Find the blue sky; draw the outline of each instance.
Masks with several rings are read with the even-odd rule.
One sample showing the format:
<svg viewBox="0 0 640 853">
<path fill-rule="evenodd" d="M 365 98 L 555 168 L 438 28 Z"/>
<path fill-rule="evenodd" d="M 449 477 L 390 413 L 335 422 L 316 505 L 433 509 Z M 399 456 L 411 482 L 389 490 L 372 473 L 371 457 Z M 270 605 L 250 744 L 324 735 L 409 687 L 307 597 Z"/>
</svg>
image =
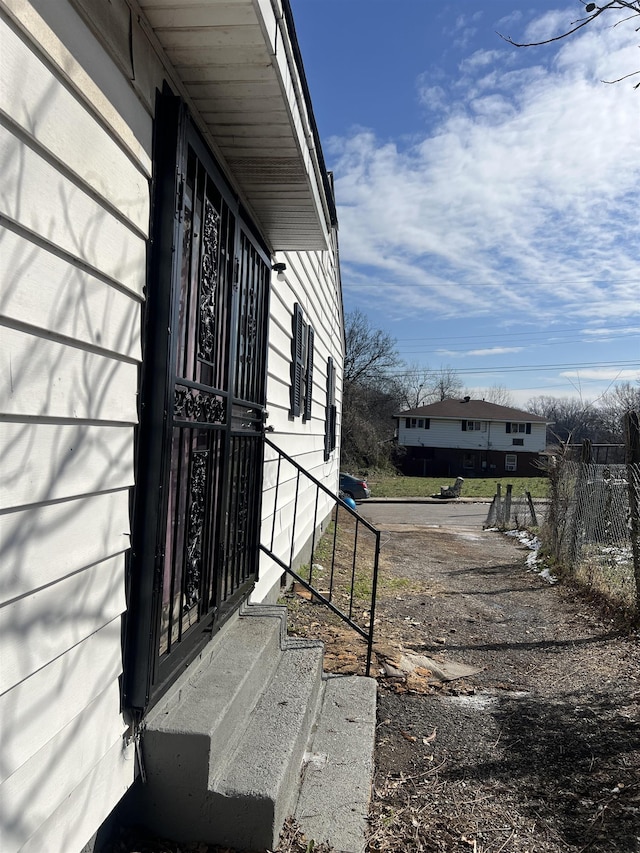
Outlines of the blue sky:
<svg viewBox="0 0 640 853">
<path fill-rule="evenodd" d="M 640 379 L 640 90 L 633 91 L 634 78 L 611 86 L 600 82 L 640 69 L 637 20 L 612 26 L 618 18 L 602 18 L 567 40 L 540 48 L 517 49 L 500 39 L 495 31 L 529 42 L 554 35 L 584 14 L 578 0 L 565 2 L 501 0 L 292 0 L 297 32 L 327 165 L 335 174 L 345 309 L 361 308 L 374 326 L 392 334 L 405 361 L 422 366 L 455 368 L 472 393 L 497 385 L 507 386 L 517 406 L 539 394 L 597 399 L 612 383 Z"/>
</svg>

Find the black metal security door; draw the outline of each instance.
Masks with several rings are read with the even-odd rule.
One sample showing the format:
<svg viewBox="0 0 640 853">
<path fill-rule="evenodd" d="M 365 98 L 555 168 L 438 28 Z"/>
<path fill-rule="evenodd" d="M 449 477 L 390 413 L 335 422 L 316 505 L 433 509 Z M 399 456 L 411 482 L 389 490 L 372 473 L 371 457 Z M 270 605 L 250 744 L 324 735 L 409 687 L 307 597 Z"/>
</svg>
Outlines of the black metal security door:
<svg viewBox="0 0 640 853">
<path fill-rule="evenodd" d="M 200 649 L 215 628 L 251 592 L 258 566 L 265 406 L 267 331 L 270 266 L 268 257 L 244 220 L 237 203 L 182 107 L 172 98 L 161 107 L 166 132 L 159 144 L 158 161 L 172 167 L 158 187 L 154 268 L 158 275 L 156 299 L 149 293 L 148 348 L 141 441 L 148 446 L 139 463 L 146 495 L 138 501 L 137 539 L 141 550 L 134 556 L 132 583 L 139 581 L 140 598 L 132 616 L 141 624 L 133 626 L 130 671 L 127 675 L 129 705 L 141 708 L 159 696 Z"/>
</svg>

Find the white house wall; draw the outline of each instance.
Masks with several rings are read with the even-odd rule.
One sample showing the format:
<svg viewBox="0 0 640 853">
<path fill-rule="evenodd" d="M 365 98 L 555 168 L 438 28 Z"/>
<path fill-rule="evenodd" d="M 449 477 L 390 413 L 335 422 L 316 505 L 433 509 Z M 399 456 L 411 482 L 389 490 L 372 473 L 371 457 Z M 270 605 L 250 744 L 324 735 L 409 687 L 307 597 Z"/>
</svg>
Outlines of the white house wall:
<svg viewBox="0 0 640 853">
<path fill-rule="evenodd" d="M 0 640 L 3 658 L 0 676 L 0 724 L 3 734 L 0 767 L 1 850 L 6 851 L 80 851 L 134 780 L 133 746 L 127 742 L 127 724 L 120 710 L 121 625 L 125 604 L 125 557 L 129 544 L 129 510 L 140 357 L 140 313 L 146 279 L 152 132 L 152 116 L 109 56 L 65 1 L 50 0 L 38 6 L 16 0 L 1 0 L 0 11 L 0 166 L 3 177 L 0 193 L 0 401 L 0 453 L 3 474 L 0 484 Z"/>
<path fill-rule="evenodd" d="M 130 505 L 141 349 L 140 318 L 146 283 L 153 119 L 156 89 L 179 75 L 166 67 L 143 19 L 131 15 L 125 0 L 0 0 L 0 281 L 0 455 L 3 475 L 0 484 L 0 641 L 4 652 L 0 686 L 0 723 L 3 743 L 0 764 L 1 851 L 79 851 L 134 781 L 135 765 L 127 724 L 120 710 L 121 626 L 125 604 L 125 560 L 130 541 Z M 272 439 L 330 488 L 337 489 L 339 448 L 324 462 L 326 363 L 331 354 L 337 367 L 336 403 L 341 406 L 342 311 L 335 251 L 290 252 L 276 258 L 287 263 L 286 283 L 274 283 L 271 304 L 268 398 Z M 292 308 L 299 301 L 316 334 L 312 418 L 289 418 Z M 311 494 L 300 495 L 296 548 L 310 535 L 313 522 Z M 256 598 L 266 595 L 280 572 L 263 560 Z M 282 552 L 293 499 L 276 520 Z M 269 527 L 270 473 L 266 463 L 264 526 Z M 94 29 L 90 29 L 81 11 L 93 13 Z M 129 22 L 136 67 L 130 64 Z"/>
<path fill-rule="evenodd" d="M 342 367 L 344 354 L 342 305 L 335 235 L 332 251 L 278 253 L 275 260 L 286 264 L 283 282 L 274 277 L 271 295 L 267 394 L 269 418 L 267 424 L 274 429 L 267 435 L 271 441 L 300 464 L 333 493 L 337 493 L 339 474 L 339 443 L 328 460 L 324 459 L 326 416 L 327 358 L 332 357 L 336 367 L 336 404 L 340 414 L 342 391 Z M 269 544 L 274 533 L 274 554 L 287 563 L 292 549 L 291 537 L 296 503 L 296 473 L 292 466 L 282 462 L 275 525 L 273 516 L 276 493 L 277 465 L 274 452 L 266 447 L 262 518 L 262 542 Z M 315 331 L 312 405 L 310 420 L 290 416 L 292 309 L 296 301 L 301 305 L 305 320 Z M 294 558 L 307 543 L 316 525 L 324 522 L 334 502 L 302 476 L 298 488 L 293 549 Z M 251 599 L 262 600 L 280 580 L 282 570 L 263 553 L 261 557 L 260 579 Z"/>
<path fill-rule="evenodd" d="M 488 449 L 513 453 L 521 452 L 538 453 L 545 449 L 546 435 L 546 425 L 542 423 L 531 423 L 531 434 L 521 433 L 506 433 L 506 422 L 481 422 L 484 428 L 479 431 L 473 430 L 462 431 L 460 420 L 430 418 L 430 428 L 405 428 L 405 418 L 400 418 L 400 425 L 398 431 L 398 443 L 403 446 L 412 447 L 427 447 L 472 450 Z M 513 438 L 523 439 L 523 445 L 513 446 Z"/>
</svg>

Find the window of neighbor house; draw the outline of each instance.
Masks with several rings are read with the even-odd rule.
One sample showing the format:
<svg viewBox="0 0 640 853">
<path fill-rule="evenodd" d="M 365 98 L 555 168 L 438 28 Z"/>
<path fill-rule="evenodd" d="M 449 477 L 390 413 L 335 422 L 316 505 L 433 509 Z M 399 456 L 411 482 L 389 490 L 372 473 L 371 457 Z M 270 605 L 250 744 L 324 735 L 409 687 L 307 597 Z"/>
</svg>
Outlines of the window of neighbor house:
<svg viewBox="0 0 640 853">
<path fill-rule="evenodd" d="M 483 428 L 483 422 L 479 421 L 468 420 L 464 421 L 463 419 L 462 424 L 462 431 L 481 431 Z M 486 425 L 485 428 L 486 431 Z"/>
<path fill-rule="evenodd" d="M 524 439 L 520 438 L 515 438 L 513 439 L 512 440 L 512 444 L 515 446 L 524 446 Z"/>
<path fill-rule="evenodd" d="M 531 423 L 518 423 L 513 422 L 509 423 L 506 423 L 506 433 L 522 433 L 531 434 Z"/>
<path fill-rule="evenodd" d="M 300 304 L 295 302 L 292 320 L 292 350 L 290 415 L 294 418 L 302 414 L 303 420 L 309 420 L 311 416 L 313 382 L 314 330 L 304 319 L 304 315 Z"/>
<path fill-rule="evenodd" d="M 517 469 L 517 454 L 505 454 L 505 471 L 515 472 Z"/>
<path fill-rule="evenodd" d="M 430 420 L 422 418 L 405 418 L 406 428 L 415 429 L 428 429 L 430 424 Z"/>
</svg>

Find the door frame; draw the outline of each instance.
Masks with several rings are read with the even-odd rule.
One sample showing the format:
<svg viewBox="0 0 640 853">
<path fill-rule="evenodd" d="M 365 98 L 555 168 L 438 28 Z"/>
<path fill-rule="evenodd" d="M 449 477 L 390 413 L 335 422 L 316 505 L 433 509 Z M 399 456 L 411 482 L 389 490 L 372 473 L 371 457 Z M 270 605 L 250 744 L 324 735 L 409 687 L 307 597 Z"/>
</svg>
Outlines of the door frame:
<svg viewBox="0 0 640 853">
<path fill-rule="evenodd" d="M 229 617 L 249 595 L 257 578 L 259 548 L 255 547 L 255 571 L 232 594 L 198 621 L 181 642 L 181 653 L 170 667 L 160 667 L 159 642 L 164 558 L 163 547 L 167 516 L 173 406 L 175 345 L 172 339 L 176 307 L 175 291 L 181 264 L 182 181 L 187 175 L 186 158 L 190 146 L 213 181 L 234 220 L 234 271 L 242 232 L 265 265 L 272 267 L 269 252 L 254 223 L 246 214 L 192 120 L 183 101 L 167 89 L 158 95 L 154 125 L 154 178 L 152 190 L 153 207 L 146 300 L 143 312 L 143 354 L 140 375 L 140 420 L 136 435 L 136 479 L 132 497 L 133 533 L 127 576 L 127 610 L 124 634 L 124 661 L 123 692 L 124 704 L 139 716 L 159 699 Z M 259 542 L 262 488 L 263 450 L 262 433 L 266 403 L 269 297 L 270 283 L 267 279 L 264 312 L 263 402 L 261 423 L 255 427 L 260 436 L 260 487 L 256 497 L 254 541 Z M 232 447 L 232 416 L 234 389 L 229 384 L 226 425 L 227 447 Z M 229 352 L 235 354 L 237 328 L 230 322 Z M 232 280 L 228 285 L 237 291 L 237 283 Z"/>
</svg>

